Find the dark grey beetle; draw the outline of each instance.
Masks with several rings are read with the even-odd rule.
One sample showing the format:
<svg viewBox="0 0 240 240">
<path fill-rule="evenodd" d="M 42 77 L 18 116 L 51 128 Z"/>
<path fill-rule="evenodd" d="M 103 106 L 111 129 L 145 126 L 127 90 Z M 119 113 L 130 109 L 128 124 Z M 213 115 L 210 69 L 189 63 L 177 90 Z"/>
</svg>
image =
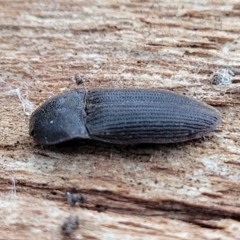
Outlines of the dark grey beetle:
<svg viewBox="0 0 240 240">
<path fill-rule="evenodd" d="M 163 90 L 123 89 L 96 89 L 90 90 L 76 89 L 54 97 L 48 100 L 33 113 L 30 119 L 30 134 L 37 143 L 45 145 L 56 144 L 77 138 L 84 139 L 93 139 L 106 142 L 120 144 L 157 143 L 171 143 L 182 142 L 201 137 L 206 135 L 210 132 L 215 130 L 220 123 L 220 115 L 218 111 L 212 107 L 187 97 L 168 91 Z"/>
</svg>

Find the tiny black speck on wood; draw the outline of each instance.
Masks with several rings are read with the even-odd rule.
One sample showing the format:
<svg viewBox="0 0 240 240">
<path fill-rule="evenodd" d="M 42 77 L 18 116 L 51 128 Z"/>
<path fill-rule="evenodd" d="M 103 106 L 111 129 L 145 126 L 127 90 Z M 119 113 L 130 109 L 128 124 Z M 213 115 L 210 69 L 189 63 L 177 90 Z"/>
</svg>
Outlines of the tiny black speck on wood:
<svg viewBox="0 0 240 240">
<path fill-rule="evenodd" d="M 66 141 L 78 138 L 81 139 L 92 139 L 110 143 L 121 144 L 158 143 L 162 144 L 188 141 L 194 139 L 204 136 L 215 130 L 220 123 L 220 114 L 215 108 L 185 96 L 170 91 L 162 90 L 128 89 L 94 89 L 90 90 L 76 89 L 71 91 L 63 93 L 48 100 L 33 113 L 30 119 L 30 134 L 37 143 L 45 145 L 57 144 Z"/>
<path fill-rule="evenodd" d="M 79 220 L 78 216 L 74 216 L 70 215 L 68 218 L 67 217 L 61 227 L 62 233 L 63 235 L 70 236 L 73 232 L 74 231 L 78 228 L 79 224 Z"/>
</svg>

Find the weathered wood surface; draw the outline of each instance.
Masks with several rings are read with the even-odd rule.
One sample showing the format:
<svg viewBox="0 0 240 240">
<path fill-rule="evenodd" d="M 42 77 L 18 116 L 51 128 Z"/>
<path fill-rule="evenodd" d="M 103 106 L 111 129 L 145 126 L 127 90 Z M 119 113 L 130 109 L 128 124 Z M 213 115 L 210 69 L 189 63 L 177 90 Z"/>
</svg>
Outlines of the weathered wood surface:
<svg viewBox="0 0 240 240">
<path fill-rule="evenodd" d="M 240 149 L 239 119 L 240 87 L 239 82 L 240 52 L 239 29 L 240 5 L 237 0 L 174 1 L 131 1 L 127 0 L 119 1 L 109 0 L 97 1 L 57 1 L 1 0 L 0 5 L 0 137 L 1 194 L 0 198 L 1 214 L 0 239 L 65 239 L 60 230 L 64 219 L 70 215 L 78 215 L 80 222 L 79 228 L 69 237 L 76 239 L 240 239 Z M 56 147 L 43 147 L 36 145 L 28 135 L 28 126 L 29 114 L 46 99 L 65 90 L 77 88 L 72 78 L 77 71 L 85 76 L 84 88 L 99 87 L 169 89 L 190 96 L 217 107 L 222 115 L 222 124 L 215 133 L 203 139 L 181 144 L 136 146 L 116 146 L 95 142 L 73 143 Z M 212 84 L 213 75 L 221 69 L 226 73 L 235 73 L 232 84 L 221 86 Z M 70 206 L 63 195 L 67 192 L 84 193 L 88 200 L 80 206 Z"/>
</svg>

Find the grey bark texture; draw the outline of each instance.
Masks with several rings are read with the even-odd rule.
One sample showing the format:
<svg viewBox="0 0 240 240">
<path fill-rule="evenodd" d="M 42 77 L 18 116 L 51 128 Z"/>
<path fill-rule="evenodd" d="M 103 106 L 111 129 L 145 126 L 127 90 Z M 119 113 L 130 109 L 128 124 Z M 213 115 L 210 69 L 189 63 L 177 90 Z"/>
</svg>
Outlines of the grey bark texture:
<svg viewBox="0 0 240 240">
<path fill-rule="evenodd" d="M 240 89 L 240 51 L 239 28 L 240 5 L 237 0 L 176 1 L 132 1 L 128 0 L 118 1 L 113 0 L 89 1 L 56 1 L 2 0 L 0 4 L 0 130 L 0 201 L 1 213 L 0 239 L 164 239 L 240 239 L 240 149 L 239 117 Z M 81 87 L 86 89 L 97 88 L 125 88 L 164 89 L 180 93 L 214 106 L 221 112 L 222 122 L 217 131 L 205 138 L 184 143 L 167 145 L 121 146 L 89 141 L 68 143 L 60 146 L 44 147 L 35 144 L 28 134 L 29 115 L 47 99 L 59 93 Z M 72 219 L 64 235 L 62 228 L 67 219 Z M 80 85 L 76 86 L 76 77 L 81 80 Z"/>
</svg>

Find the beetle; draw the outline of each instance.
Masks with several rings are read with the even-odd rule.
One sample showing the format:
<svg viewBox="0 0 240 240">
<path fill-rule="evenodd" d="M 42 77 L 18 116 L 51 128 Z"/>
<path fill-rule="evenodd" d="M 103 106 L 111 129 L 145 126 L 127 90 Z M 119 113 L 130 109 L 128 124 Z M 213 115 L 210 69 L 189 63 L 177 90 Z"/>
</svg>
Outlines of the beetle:
<svg viewBox="0 0 240 240">
<path fill-rule="evenodd" d="M 183 142 L 202 137 L 215 130 L 221 121 L 220 113 L 213 107 L 190 98 L 170 91 L 164 90 L 128 89 L 93 89 L 89 90 L 79 89 L 75 89 L 53 97 L 48 100 L 37 109 L 33 113 L 30 118 L 29 131 L 35 142 L 44 145 L 56 144 L 77 138 L 82 139 L 92 139 L 110 143 L 121 144 L 157 143 L 161 144 Z"/>
</svg>

